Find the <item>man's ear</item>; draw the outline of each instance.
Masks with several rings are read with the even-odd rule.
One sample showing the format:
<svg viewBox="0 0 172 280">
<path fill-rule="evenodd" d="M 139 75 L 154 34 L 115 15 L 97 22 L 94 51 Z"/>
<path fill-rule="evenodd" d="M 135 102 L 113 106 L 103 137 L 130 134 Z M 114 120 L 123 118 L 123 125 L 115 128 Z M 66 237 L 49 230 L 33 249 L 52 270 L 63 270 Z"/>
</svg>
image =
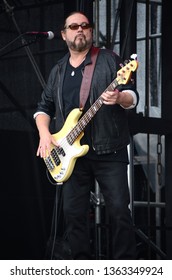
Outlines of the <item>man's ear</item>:
<svg viewBox="0 0 172 280">
<path fill-rule="evenodd" d="M 66 40 L 64 31 L 62 29 L 61 33 L 62 39 L 65 41 Z"/>
</svg>

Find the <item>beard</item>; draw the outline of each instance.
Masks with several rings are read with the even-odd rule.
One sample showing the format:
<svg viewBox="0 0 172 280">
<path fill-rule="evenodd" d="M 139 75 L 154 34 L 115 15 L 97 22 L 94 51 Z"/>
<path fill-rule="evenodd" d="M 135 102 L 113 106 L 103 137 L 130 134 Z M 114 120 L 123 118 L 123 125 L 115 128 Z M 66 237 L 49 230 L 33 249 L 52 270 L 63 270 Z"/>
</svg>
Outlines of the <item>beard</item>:
<svg viewBox="0 0 172 280">
<path fill-rule="evenodd" d="M 85 35 L 77 35 L 74 40 L 75 41 L 70 41 L 66 42 L 69 48 L 76 51 L 81 52 L 91 47 L 92 43 L 92 38 L 91 38 L 88 40 L 87 41 Z"/>
</svg>

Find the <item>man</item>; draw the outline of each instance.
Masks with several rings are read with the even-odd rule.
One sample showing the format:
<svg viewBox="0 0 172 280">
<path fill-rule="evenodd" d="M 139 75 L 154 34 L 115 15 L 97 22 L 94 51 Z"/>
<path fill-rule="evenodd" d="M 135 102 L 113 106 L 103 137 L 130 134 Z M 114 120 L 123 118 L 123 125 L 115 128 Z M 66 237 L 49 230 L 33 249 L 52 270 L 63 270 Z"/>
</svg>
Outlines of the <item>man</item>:
<svg viewBox="0 0 172 280">
<path fill-rule="evenodd" d="M 91 259 L 90 246 L 89 227 L 90 187 L 97 181 L 104 199 L 107 210 L 109 214 L 112 237 L 112 259 L 133 259 L 136 257 L 135 252 L 135 239 L 130 211 L 128 207 L 129 203 L 129 194 L 127 178 L 127 166 L 128 162 L 127 147 L 129 143 L 129 134 L 127 122 L 126 109 L 132 109 L 138 104 L 138 94 L 131 82 L 117 89 L 104 92 L 105 90 L 116 76 L 122 62 L 121 58 L 113 52 L 105 49 L 101 49 L 98 54 L 88 98 L 84 108 L 83 115 L 101 94 L 102 95 L 103 105 L 94 117 L 86 127 L 80 143 L 89 145 L 89 150 L 86 155 L 77 159 L 72 173 L 68 180 L 63 183 L 62 189 L 63 207 L 65 222 L 65 229 L 72 254 L 72 259 Z M 62 36 L 68 47 L 69 53 L 64 56 L 51 71 L 46 88 L 43 92 L 41 100 L 34 116 L 39 133 L 40 139 L 37 152 L 37 156 L 44 158 L 51 149 L 50 145 L 60 146 L 50 132 L 50 125 L 51 119 L 55 117 L 56 121 L 56 132 L 61 130 L 69 113 L 75 108 L 80 108 L 79 94 L 85 66 L 91 64 L 92 34 L 92 28 L 87 17 L 82 12 L 74 12 L 67 17 L 64 28 L 61 32 Z"/>
</svg>

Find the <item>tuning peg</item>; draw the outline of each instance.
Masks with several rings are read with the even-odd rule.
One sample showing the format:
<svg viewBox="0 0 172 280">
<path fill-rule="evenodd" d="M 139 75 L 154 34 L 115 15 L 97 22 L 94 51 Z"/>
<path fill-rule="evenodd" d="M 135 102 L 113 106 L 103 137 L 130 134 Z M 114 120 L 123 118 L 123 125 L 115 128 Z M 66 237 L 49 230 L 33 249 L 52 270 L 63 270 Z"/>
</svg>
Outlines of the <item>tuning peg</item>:
<svg viewBox="0 0 172 280">
<path fill-rule="evenodd" d="M 135 81 L 132 77 L 130 80 L 133 85 L 135 84 Z"/>
<path fill-rule="evenodd" d="M 133 54 L 129 57 L 132 59 L 136 60 L 137 58 L 137 54 Z"/>
</svg>

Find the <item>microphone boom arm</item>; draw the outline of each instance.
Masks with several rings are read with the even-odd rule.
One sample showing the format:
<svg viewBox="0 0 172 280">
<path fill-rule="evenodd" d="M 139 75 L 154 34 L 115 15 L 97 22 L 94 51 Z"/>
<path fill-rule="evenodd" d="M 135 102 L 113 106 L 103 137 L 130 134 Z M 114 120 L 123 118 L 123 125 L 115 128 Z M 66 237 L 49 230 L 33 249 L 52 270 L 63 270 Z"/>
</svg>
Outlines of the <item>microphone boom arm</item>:
<svg viewBox="0 0 172 280">
<path fill-rule="evenodd" d="M 13 10 L 14 8 L 15 7 L 10 7 L 6 0 L 3 0 L 5 5 L 6 11 L 11 17 L 14 24 L 18 32 L 21 37 L 22 46 L 24 47 L 27 54 L 38 78 L 41 84 L 43 89 L 45 88 L 46 84 L 44 79 L 36 62 L 24 37 L 23 37 L 19 27 L 15 19 Z"/>
</svg>

